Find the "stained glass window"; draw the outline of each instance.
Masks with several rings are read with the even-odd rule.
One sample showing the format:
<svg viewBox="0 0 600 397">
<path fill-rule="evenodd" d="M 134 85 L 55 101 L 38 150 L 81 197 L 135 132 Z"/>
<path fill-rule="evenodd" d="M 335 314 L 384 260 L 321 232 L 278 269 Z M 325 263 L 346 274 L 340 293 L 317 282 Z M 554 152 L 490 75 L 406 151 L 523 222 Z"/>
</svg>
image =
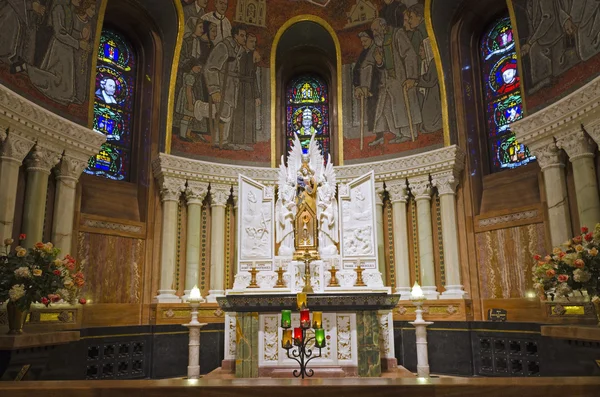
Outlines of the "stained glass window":
<svg viewBox="0 0 600 397">
<path fill-rule="evenodd" d="M 491 168 L 493 172 L 517 167 L 526 164 L 535 159 L 527 147 L 518 141 L 510 128 L 510 123 L 523 118 L 522 100 L 515 43 L 510 18 L 505 17 L 498 20 L 486 31 L 481 42 L 481 56 L 482 64 L 484 96 L 486 104 L 487 138 L 490 155 Z"/>
<path fill-rule="evenodd" d="M 97 54 L 97 62 L 95 84 L 94 113 L 93 129 L 106 135 L 107 141 L 103 144 L 99 153 L 90 158 L 88 166 L 84 172 L 93 175 L 101 176 L 115 180 L 128 180 L 130 171 L 130 157 L 132 141 L 132 116 L 134 100 L 136 66 L 135 57 L 131 47 L 120 33 L 104 29 L 102 33 Z"/>
<path fill-rule="evenodd" d="M 305 153 L 308 151 L 308 147 L 312 134 L 314 134 L 325 158 L 330 151 L 329 106 L 329 99 L 327 86 L 321 78 L 313 74 L 309 74 L 296 77 L 290 81 L 287 88 L 286 101 L 286 118 L 287 122 L 286 135 L 286 145 L 288 154 L 295 137 L 293 136 L 298 135 Z"/>
</svg>

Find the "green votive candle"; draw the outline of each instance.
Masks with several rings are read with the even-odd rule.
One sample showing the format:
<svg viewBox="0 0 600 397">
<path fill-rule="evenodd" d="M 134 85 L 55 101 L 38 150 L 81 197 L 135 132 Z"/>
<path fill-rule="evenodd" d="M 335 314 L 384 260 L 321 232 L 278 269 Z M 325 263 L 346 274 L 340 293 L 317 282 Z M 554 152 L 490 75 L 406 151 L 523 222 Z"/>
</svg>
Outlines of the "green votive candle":
<svg viewBox="0 0 600 397">
<path fill-rule="evenodd" d="M 282 310 L 281 315 L 281 327 L 285 329 L 292 327 L 291 326 L 291 310 Z"/>
<path fill-rule="evenodd" d="M 315 334 L 315 345 L 317 348 L 321 348 L 325 347 L 326 343 L 325 338 L 325 330 L 323 329 L 316 329 L 314 330 Z"/>
</svg>

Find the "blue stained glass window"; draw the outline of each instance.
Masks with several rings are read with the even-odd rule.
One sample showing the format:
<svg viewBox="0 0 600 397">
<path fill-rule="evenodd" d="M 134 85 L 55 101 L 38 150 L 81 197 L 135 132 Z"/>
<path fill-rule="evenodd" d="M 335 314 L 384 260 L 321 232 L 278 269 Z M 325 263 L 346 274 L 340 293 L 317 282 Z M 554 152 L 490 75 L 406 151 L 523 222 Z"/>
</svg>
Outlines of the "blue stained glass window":
<svg viewBox="0 0 600 397">
<path fill-rule="evenodd" d="M 292 79 L 287 86 L 286 99 L 286 118 L 287 122 L 286 133 L 286 146 L 288 154 L 294 139 L 297 134 L 303 146 L 303 150 L 306 154 L 312 134 L 314 134 L 325 158 L 330 151 L 329 105 L 328 88 L 325 82 L 319 77 L 313 74 L 305 74 Z"/>
<path fill-rule="evenodd" d="M 490 152 L 491 168 L 493 172 L 516 167 L 526 164 L 535 159 L 526 146 L 519 143 L 510 128 L 511 123 L 523 117 L 522 99 L 515 43 L 510 18 L 504 17 L 494 22 L 484 35 L 481 41 L 481 53 L 484 96 L 486 103 L 487 134 Z"/>
<path fill-rule="evenodd" d="M 102 33 L 97 54 L 96 76 L 93 129 L 106 135 L 107 140 L 97 155 L 90 158 L 88 166 L 84 172 L 93 175 L 100 176 L 115 180 L 128 180 L 130 171 L 130 156 L 132 141 L 132 116 L 134 101 L 136 66 L 136 60 L 131 47 L 122 35 L 114 31 L 105 29 Z"/>
</svg>

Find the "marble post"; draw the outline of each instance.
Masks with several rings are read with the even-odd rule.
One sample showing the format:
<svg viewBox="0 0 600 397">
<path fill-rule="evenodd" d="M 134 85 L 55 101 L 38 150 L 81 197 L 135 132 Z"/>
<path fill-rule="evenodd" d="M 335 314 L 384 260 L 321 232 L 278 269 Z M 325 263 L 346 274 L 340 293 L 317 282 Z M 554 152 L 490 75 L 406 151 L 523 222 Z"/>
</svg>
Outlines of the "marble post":
<svg viewBox="0 0 600 397">
<path fill-rule="evenodd" d="M 419 248 L 420 278 L 423 292 L 427 299 L 437 299 L 439 294 L 436 285 L 434 260 L 433 255 L 433 241 L 432 228 L 431 205 L 431 186 L 428 175 L 409 179 L 409 186 L 412 193 L 415 198 L 417 209 L 418 238 Z"/>
<path fill-rule="evenodd" d="M 175 263 L 176 253 L 177 221 L 177 212 L 178 202 L 181 194 L 184 189 L 185 180 L 173 177 L 160 176 L 159 180 L 162 205 L 162 237 L 161 262 L 160 281 L 158 294 L 154 299 L 155 302 L 162 303 L 180 303 L 181 299 L 175 295 L 176 291 L 174 284 Z"/>
<path fill-rule="evenodd" d="M 225 251 L 225 208 L 228 199 L 231 193 L 231 187 L 227 185 L 223 185 L 211 184 L 211 233 L 210 286 L 209 294 L 207 297 L 207 302 L 216 302 L 216 297 L 225 295 L 224 275 L 225 269 Z"/>
<path fill-rule="evenodd" d="M 38 242 L 42 241 L 45 216 L 45 209 L 49 176 L 52 168 L 59 162 L 61 154 L 36 143 L 28 160 L 26 160 L 27 166 L 27 179 L 24 204 L 22 232 L 26 234 L 26 238 L 22 243 L 23 247 L 27 248 L 31 248 Z"/>
<path fill-rule="evenodd" d="M 190 302 L 191 310 L 191 322 L 183 325 L 189 329 L 188 357 L 187 378 L 190 379 L 200 379 L 200 367 L 199 363 L 200 359 L 200 329 L 208 323 L 200 323 L 198 320 L 198 309 L 200 302 L 205 300 L 201 299 L 199 302 Z"/>
<path fill-rule="evenodd" d="M 201 230 L 202 203 L 208 191 L 208 183 L 188 180 L 185 194 L 187 205 L 187 223 L 186 246 L 186 262 L 185 285 L 183 301 L 187 301 L 192 288 L 199 283 L 200 238 Z"/>
<path fill-rule="evenodd" d="M 35 143 L 12 133 L 8 133 L 0 148 L 0 243 L 8 238 L 12 238 L 15 208 L 19 170 L 23 160 Z"/>
<path fill-rule="evenodd" d="M 565 166 L 560 152 L 552 138 L 544 143 L 531 145 L 529 147 L 531 151 L 536 157 L 544 178 L 546 199 L 548 209 L 549 225 L 549 229 L 552 247 L 555 247 L 560 245 L 571 237 L 571 222 L 568 199 L 566 178 L 564 170 Z"/>
<path fill-rule="evenodd" d="M 456 216 L 456 203 L 455 194 L 458 183 L 458 176 L 452 171 L 448 171 L 443 173 L 432 175 L 433 184 L 436 186 L 440 199 L 440 204 L 442 235 L 446 281 L 445 279 L 445 290 L 440 297 L 444 299 L 462 299 L 467 297 L 462 285 L 459 255 L 458 236 Z"/>
<path fill-rule="evenodd" d="M 234 218 L 233 226 L 232 237 L 234 241 L 233 262 L 233 270 L 232 277 L 233 277 L 232 284 L 237 273 L 238 267 L 238 249 L 237 251 L 238 243 L 238 232 L 237 228 L 238 220 L 238 209 L 239 187 L 236 185 L 232 187 L 232 195 L 234 207 L 233 208 L 233 220 Z"/>
<path fill-rule="evenodd" d="M 563 136 L 557 137 L 557 146 L 565 150 L 568 155 L 573 167 L 573 173 L 575 188 L 575 192 L 579 217 L 580 226 L 586 226 L 593 229 L 600 220 L 600 200 L 597 180 L 594 162 L 594 153 L 591 141 L 582 129 L 580 128 Z"/>
<path fill-rule="evenodd" d="M 75 212 L 76 187 L 79 177 L 88 164 L 88 159 L 82 156 L 76 157 L 65 154 L 56 170 L 56 185 L 52 231 L 52 243 L 61 250 L 62 255 L 73 254 L 71 245 L 73 236 L 73 224 Z"/>
<path fill-rule="evenodd" d="M 417 377 L 429 377 L 430 371 L 428 359 L 427 334 L 426 327 L 434 323 L 432 322 L 424 321 L 422 314 L 422 308 L 423 300 L 416 300 L 414 301 L 416 308 L 416 320 L 409 323 L 415 327 L 416 335 L 417 361 Z"/>
<path fill-rule="evenodd" d="M 386 189 L 389 193 L 390 199 L 392 203 L 393 221 L 393 231 L 395 270 L 396 278 L 395 293 L 401 295 L 400 300 L 405 300 L 410 298 L 410 272 L 407 217 L 406 214 L 406 207 L 408 198 L 406 180 L 402 180 L 386 182 Z"/>
<path fill-rule="evenodd" d="M 386 260 L 385 256 L 384 233 L 383 208 L 383 204 L 384 196 L 385 192 L 384 187 L 382 182 L 375 182 L 376 200 L 376 211 L 377 241 L 377 245 L 378 269 L 381 274 L 382 279 L 385 285 L 387 277 Z"/>
</svg>

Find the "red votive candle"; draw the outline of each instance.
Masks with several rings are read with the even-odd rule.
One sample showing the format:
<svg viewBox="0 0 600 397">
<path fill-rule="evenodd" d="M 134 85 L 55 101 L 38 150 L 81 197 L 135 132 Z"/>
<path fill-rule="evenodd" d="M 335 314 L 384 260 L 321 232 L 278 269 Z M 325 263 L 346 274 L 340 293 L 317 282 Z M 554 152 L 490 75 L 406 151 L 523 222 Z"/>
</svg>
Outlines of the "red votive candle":
<svg viewBox="0 0 600 397">
<path fill-rule="evenodd" d="M 300 322 L 301 328 L 307 329 L 310 328 L 310 313 L 309 309 L 305 309 L 300 311 Z"/>
<path fill-rule="evenodd" d="M 301 345 L 303 341 L 303 332 L 302 328 L 294 328 L 294 344 L 297 345 Z"/>
</svg>

